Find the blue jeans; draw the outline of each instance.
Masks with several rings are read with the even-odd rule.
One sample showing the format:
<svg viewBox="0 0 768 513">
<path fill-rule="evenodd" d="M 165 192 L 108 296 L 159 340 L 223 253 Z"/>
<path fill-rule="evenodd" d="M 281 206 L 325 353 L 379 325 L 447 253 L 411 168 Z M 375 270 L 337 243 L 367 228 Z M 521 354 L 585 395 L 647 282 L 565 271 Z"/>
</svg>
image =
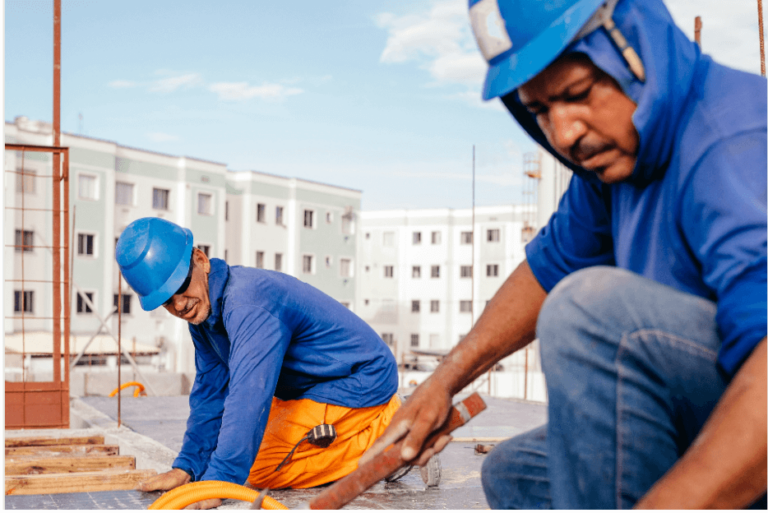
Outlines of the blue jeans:
<svg viewBox="0 0 768 513">
<path fill-rule="evenodd" d="M 690 446 L 729 383 L 715 364 L 720 344 L 715 322 L 715 303 L 674 289 L 614 267 L 597 267 L 579 271 L 562 280 L 550 293 L 539 316 L 537 329 L 549 399 L 549 424 L 501 443 L 487 456 L 482 469 L 482 482 L 489 505 L 496 509 L 593 509 L 631 508 Z"/>
</svg>

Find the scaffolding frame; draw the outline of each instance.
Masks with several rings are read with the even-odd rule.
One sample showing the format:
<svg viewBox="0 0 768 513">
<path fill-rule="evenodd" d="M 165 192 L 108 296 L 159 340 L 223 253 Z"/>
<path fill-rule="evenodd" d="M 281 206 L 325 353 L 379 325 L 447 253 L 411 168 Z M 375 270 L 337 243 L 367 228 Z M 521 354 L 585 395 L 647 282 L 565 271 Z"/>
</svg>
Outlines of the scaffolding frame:
<svg viewBox="0 0 768 513">
<path fill-rule="evenodd" d="M 21 170 L 5 170 L 6 173 L 21 175 L 21 207 L 4 207 L 9 210 L 20 211 L 21 223 L 21 244 L 5 245 L 20 249 L 21 268 L 20 279 L 5 277 L 4 282 L 21 283 L 21 302 L 20 315 L 5 316 L 12 319 L 21 319 L 22 345 L 22 382 L 5 382 L 5 429 L 69 428 L 69 377 L 70 300 L 69 210 L 70 206 L 69 189 L 69 148 L 58 146 L 43 146 L 19 144 L 5 144 L 5 150 L 21 152 Z M 25 316 L 25 282 L 50 282 L 52 286 L 52 353 L 53 373 L 51 382 L 39 382 L 27 381 L 25 368 L 23 363 L 26 357 L 24 341 L 25 329 L 25 319 L 37 319 L 41 317 Z M 26 210 L 52 212 L 52 245 L 38 246 L 26 244 L 25 236 L 24 215 Z M 27 248 L 48 248 L 52 255 L 52 280 L 24 279 L 24 257 Z M 52 183 L 52 209 L 25 208 L 25 176 L 35 179 L 50 179 Z M 52 175 L 41 175 L 25 172 L 24 157 L 26 152 L 48 153 L 52 155 Z"/>
</svg>

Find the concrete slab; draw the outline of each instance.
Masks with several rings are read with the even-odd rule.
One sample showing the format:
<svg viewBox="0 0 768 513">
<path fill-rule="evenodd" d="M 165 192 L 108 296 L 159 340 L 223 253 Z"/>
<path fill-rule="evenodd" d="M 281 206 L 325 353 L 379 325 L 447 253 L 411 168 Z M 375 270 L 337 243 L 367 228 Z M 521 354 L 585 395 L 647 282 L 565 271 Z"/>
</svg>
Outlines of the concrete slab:
<svg viewBox="0 0 768 513">
<path fill-rule="evenodd" d="M 480 481 L 480 470 L 485 455 L 474 455 L 474 444 L 453 442 L 441 453 L 442 479 L 439 488 L 426 489 L 417 468 L 396 483 L 379 483 L 344 509 L 488 509 Z M 160 443 L 175 453 L 180 449 L 189 411 L 188 396 L 123 398 L 121 413 L 124 424 L 141 436 Z M 546 405 L 489 397 L 483 397 L 489 408 L 467 425 L 454 432 L 454 437 L 510 437 L 534 428 L 546 422 Z M 88 397 L 77 400 L 82 403 L 81 410 L 87 407 L 102 414 L 95 422 L 114 423 L 116 418 L 116 403 L 114 398 Z M 270 492 L 270 496 L 291 508 L 299 506 L 321 492 L 322 488 L 306 490 L 279 490 Z M 219 509 L 248 509 L 248 503 L 227 500 Z M 153 497 L 127 496 L 120 500 L 145 501 L 153 502 Z M 108 504 L 117 504 L 111 496 Z"/>
</svg>

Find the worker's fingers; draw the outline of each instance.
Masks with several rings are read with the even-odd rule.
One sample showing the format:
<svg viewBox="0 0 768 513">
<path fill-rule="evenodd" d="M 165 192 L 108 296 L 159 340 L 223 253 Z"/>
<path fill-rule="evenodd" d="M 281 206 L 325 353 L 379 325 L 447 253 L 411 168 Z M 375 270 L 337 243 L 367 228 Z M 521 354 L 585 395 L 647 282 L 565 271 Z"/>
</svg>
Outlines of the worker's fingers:
<svg viewBox="0 0 768 513">
<path fill-rule="evenodd" d="M 161 490 L 163 491 L 172 489 L 185 484 L 190 481 L 190 476 L 185 472 L 179 469 L 172 469 L 172 470 L 152 477 L 142 482 L 137 486 L 137 490 L 147 492 Z"/>
<path fill-rule="evenodd" d="M 358 467 L 363 465 L 385 450 L 386 448 L 395 443 L 408 433 L 411 423 L 410 419 L 404 419 L 395 424 L 391 424 L 382 436 L 363 454 L 358 463 Z"/>
<path fill-rule="evenodd" d="M 416 464 L 421 467 L 426 465 L 431 457 L 436 454 L 442 451 L 446 446 L 454 438 L 448 434 L 444 434 L 437 439 L 434 444 L 432 448 L 427 449 L 418 459 Z"/>
<path fill-rule="evenodd" d="M 184 508 L 186 510 L 205 510 L 215 508 L 222 504 L 222 500 L 217 498 L 208 499 L 194 503 L 189 505 Z"/>
<path fill-rule="evenodd" d="M 438 426 L 434 426 L 435 416 L 431 415 L 421 415 L 412 425 L 405 439 L 401 452 L 401 457 L 406 461 L 411 461 L 420 453 L 427 436 Z"/>
</svg>

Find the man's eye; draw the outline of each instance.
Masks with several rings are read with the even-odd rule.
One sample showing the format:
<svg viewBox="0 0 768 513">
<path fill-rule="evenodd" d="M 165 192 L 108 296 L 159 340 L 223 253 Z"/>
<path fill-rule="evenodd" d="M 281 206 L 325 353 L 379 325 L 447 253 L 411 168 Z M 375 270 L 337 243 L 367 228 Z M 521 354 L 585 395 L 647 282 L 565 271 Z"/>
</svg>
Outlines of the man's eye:
<svg viewBox="0 0 768 513">
<path fill-rule="evenodd" d="M 591 86 L 581 91 L 578 91 L 569 95 L 566 100 L 569 102 L 579 102 L 585 100 L 589 96 L 592 87 Z"/>
</svg>

